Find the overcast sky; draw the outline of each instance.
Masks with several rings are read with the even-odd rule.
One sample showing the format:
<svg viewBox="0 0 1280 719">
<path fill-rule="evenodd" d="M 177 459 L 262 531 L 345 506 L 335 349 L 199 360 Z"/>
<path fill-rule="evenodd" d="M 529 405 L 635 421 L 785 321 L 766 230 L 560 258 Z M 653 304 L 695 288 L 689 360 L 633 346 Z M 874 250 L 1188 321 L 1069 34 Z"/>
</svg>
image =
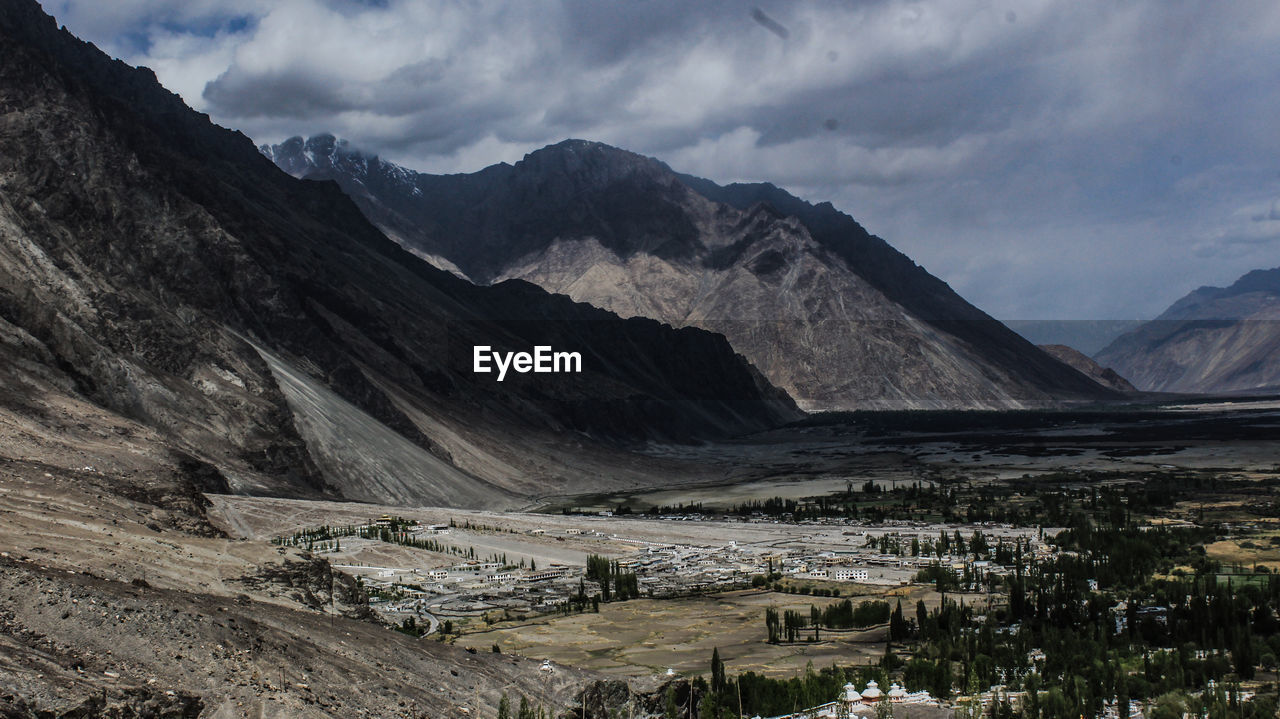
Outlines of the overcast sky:
<svg viewBox="0 0 1280 719">
<path fill-rule="evenodd" d="M 474 171 L 568 137 L 598 140 L 660 158 L 676 169 L 724 182 L 769 180 L 811 201 L 829 200 L 946 281 L 971 301 L 1001 319 L 1101 319 L 1150 317 L 1199 284 L 1227 284 L 1247 270 L 1280 264 L 1280 2 L 1158 0 L 769 2 L 755 4 L 648 0 L 574 2 L 442 3 L 402 0 L 47 0 L 46 8 L 75 33 L 130 63 L 149 66 L 191 105 L 262 143 L 328 131 L 410 168 L 432 172 Z"/>
</svg>

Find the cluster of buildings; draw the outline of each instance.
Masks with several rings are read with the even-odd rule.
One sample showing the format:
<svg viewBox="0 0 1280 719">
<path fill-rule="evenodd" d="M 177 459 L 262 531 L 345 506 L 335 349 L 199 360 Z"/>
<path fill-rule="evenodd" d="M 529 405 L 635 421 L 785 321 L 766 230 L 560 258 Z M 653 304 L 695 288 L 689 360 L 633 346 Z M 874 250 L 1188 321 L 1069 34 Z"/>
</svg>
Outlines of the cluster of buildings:
<svg viewBox="0 0 1280 719">
<path fill-rule="evenodd" d="M 783 573 L 798 579 L 813 579 L 877 584 L 898 585 L 910 583 L 921 568 L 935 566 L 941 566 L 960 573 L 967 569 L 984 576 L 1003 576 L 1011 570 L 988 560 L 975 560 L 971 557 L 945 555 L 940 558 L 933 556 L 901 556 L 870 551 L 844 550 L 832 552 L 823 552 L 815 556 L 801 556 L 791 559 L 783 565 Z"/>
<path fill-rule="evenodd" d="M 773 717 L 769 719 L 848 719 L 855 716 L 867 716 L 875 713 L 877 706 L 883 703 L 940 706 L 939 702 L 926 691 L 909 692 L 903 687 L 894 682 L 886 692 L 880 689 L 877 682 L 872 679 L 861 692 L 851 683 L 844 684 L 839 697 L 834 701 L 794 713 Z"/>
<path fill-rule="evenodd" d="M 490 562 L 469 562 L 449 567 L 424 570 L 381 570 L 367 581 L 372 586 L 393 587 L 396 598 L 379 602 L 371 599 L 371 606 L 387 619 L 398 620 L 407 615 L 448 617 L 475 616 L 494 610 L 506 610 L 519 613 L 534 611 L 545 612 L 552 611 L 566 603 L 569 596 L 577 591 L 582 569 L 559 565 L 552 565 L 537 569 L 517 569 Z"/>
<path fill-rule="evenodd" d="M 895 546 L 909 546 L 913 538 L 937 537 L 938 525 L 898 526 L 803 535 L 778 534 L 750 542 L 727 541 L 683 544 L 625 537 L 611 531 L 580 526 L 525 528 L 523 540 L 504 535 L 499 541 L 521 556 L 565 557 L 566 552 L 612 556 L 623 571 L 635 572 L 641 596 L 670 597 L 749 586 L 756 577 L 777 573 L 790 578 L 895 586 L 912 583 L 921 567 L 940 565 L 984 575 L 997 575 L 1007 571 L 995 563 L 962 556 L 906 556 L 881 551 L 886 535 Z M 589 598 L 601 589 L 585 577 L 585 566 L 571 563 L 543 565 L 527 569 L 493 561 L 468 560 L 445 566 L 410 568 L 387 568 L 336 565 L 362 577 L 381 599 L 374 608 L 387 619 L 481 616 L 496 611 L 508 616 L 556 612 L 582 589 Z M 453 547 L 463 548 L 469 528 L 414 523 L 407 527 L 412 536 L 458 534 L 442 540 Z M 1029 538 L 1030 530 L 983 526 L 988 537 Z M 375 523 L 403 527 L 404 520 L 384 515 Z M 344 542 L 344 550 L 351 551 L 367 540 Z"/>
<path fill-rule="evenodd" d="M 755 547 L 745 547 L 731 541 L 722 546 L 650 545 L 637 555 L 619 560 L 621 568 L 636 572 L 642 593 L 654 596 L 671 596 L 750 584 L 751 578 L 766 571 L 768 551 Z"/>
</svg>

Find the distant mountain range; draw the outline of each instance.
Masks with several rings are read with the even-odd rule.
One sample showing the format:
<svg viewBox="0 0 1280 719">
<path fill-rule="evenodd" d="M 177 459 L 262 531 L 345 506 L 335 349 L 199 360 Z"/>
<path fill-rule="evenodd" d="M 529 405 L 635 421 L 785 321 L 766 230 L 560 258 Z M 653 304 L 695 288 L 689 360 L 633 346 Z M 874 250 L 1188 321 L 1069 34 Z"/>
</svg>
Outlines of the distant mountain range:
<svg viewBox="0 0 1280 719">
<path fill-rule="evenodd" d="M 1005 319 L 1001 321 L 1011 329 L 1038 346 L 1051 345 L 1065 345 L 1090 356 L 1098 352 L 1124 333 L 1140 326 L 1145 320 L 1138 319 L 1128 320 L 1013 320 Z"/>
<path fill-rule="evenodd" d="M 1099 362 L 1112 367 L 1142 390 L 1177 392 L 1233 392 L 1280 388 L 1280 268 L 1248 272 L 1229 287 L 1201 287 L 1176 302 L 1157 318 L 1119 337 L 1095 356 Z"/>
<path fill-rule="evenodd" d="M 769 184 L 720 185 L 676 172 L 657 160 L 594 142 L 570 140 L 533 152 L 514 165 L 498 164 L 471 174 L 437 176 L 418 173 L 365 154 L 328 134 L 259 148 L 289 174 L 302 178 L 335 181 L 385 234 L 431 263 L 484 285 L 516 278 L 623 315 L 652 318 L 677 327 L 695 326 L 721 333 L 767 377 L 810 409 L 969 407 L 1022 407 L 1058 401 L 1107 398 L 1117 394 L 1051 357 L 964 300 L 949 287 L 827 203 L 811 205 Z"/>
<path fill-rule="evenodd" d="M 1129 393 L 1135 392 L 1136 388 L 1126 379 L 1120 375 L 1113 369 L 1102 366 L 1079 350 L 1063 344 L 1049 344 L 1040 346 L 1042 350 L 1064 363 L 1073 367 L 1100 384 L 1120 392 Z"/>
<path fill-rule="evenodd" d="M 616 316 L 519 281 L 481 287 L 434 268 L 387 239 L 336 186 L 296 180 L 272 165 L 244 135 L 215 126 L 157 83 L 153 73 L 114 60 L 59 28 L 32 3 L 21 2 L 0 11 L 5 60 L 0 66 L 0 351 L 0 418 L 4 427 L 23 427 L 34 417 L 110 438 L 115 416 L 155 434 L 146 451 L 177 457 L 210 489 L 451 506 L 509 506 L 549 491 L 592 491 L 627 479 L 627 469 L 598 456 L 637 443 L 696 441 L 758 431 L 802 416 L 789 397 L 771 385 L 718 334 Z M 582 354 L 582 374 L 518 374 L 499 381 L 471 371 L 474 346 L 526 351 L 538 344 Z M 38 461 L 74 461 L 52 449 Z M 83 465 L 108 461 L 89 455 Z"/>
</svg>

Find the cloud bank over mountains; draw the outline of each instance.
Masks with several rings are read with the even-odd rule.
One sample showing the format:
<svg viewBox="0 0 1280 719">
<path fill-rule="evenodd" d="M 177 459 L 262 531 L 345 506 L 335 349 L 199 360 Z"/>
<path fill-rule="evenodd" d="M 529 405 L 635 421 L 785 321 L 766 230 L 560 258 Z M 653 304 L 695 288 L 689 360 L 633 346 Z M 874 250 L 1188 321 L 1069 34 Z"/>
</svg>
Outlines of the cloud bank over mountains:
<svg viewBox="0 0 1280 719">
<path fill-rule="evenodd" d="M 430 172 L 472 171 L 569 137 L 595 139 L 660 158 L 677 169 L 720 181 L 771 181 L 813 201 L 831 200 L 998 318 L 1122 318 L 1150 316 L 1198 284 L 1226 284 L 1249 268 L 1280 266 L 1280 140 L 1272 121 L 1280 112 L 1280 6 L 1270 2 L 921 2 L 799 3 L 664 2 L 428 3 L 412 1 L 196 0 L 191 2 L 58 0 L 45 7 L 70 29 L 131 63 L 146 65 L 190 104 L 263 143 L 292 135 L 332 132 L 400 164 Z"/>
</svg>

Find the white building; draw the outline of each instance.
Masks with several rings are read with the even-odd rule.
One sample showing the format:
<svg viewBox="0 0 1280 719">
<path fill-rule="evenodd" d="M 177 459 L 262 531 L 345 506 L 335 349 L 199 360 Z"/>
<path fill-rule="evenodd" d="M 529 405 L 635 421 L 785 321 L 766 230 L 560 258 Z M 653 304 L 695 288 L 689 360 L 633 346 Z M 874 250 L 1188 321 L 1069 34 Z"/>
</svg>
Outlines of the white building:
<svg viewBox="0 0 1280 719">
<path fill-rule="evenodd" d="M 862 703 L 862 695 L 851 682 L 844 685 L 839 701 L 845 714 L 850 714 L 854 708 Z"/>
<path fill-rule="evenodd" d="M 925 691 L 908 693 L 904 688 L 894 683 L 887 695 L 883 695 L 875 681 L 870 681 L 865 689 L 860 693 L 851 682 L 844 685 L 836 701 L 805 709 L 798 712 L 779 716 L 770 719 L 856 719 L 860 717 L 869 717 L 873 714 L 875 705 L 884 698 L 897 703 L 939 706 L 938 702 Z"/>
<path fill-rule="evenodd" d="M 561 577 L 567 574 L 567 568 L 559 567 L 552 567 L 539 570 L 530 570 L 524 573 L 521 579 L 528 582 L 534 582 L 552 579 Z"/>
</svg>

